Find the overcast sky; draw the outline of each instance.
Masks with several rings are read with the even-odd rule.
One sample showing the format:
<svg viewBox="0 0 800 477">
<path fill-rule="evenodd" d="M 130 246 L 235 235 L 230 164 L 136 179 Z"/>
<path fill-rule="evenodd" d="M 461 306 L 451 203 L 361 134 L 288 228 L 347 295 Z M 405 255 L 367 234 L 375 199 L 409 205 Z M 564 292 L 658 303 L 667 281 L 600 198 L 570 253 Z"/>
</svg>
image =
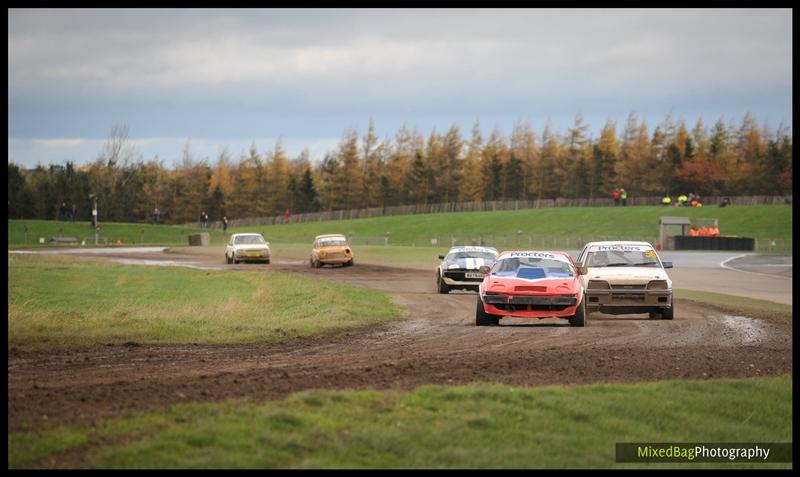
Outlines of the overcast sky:
<svg viewBox="0 0 800 477">
<path fill-rule="evenodd" d="M 93 161 L 114 126 L 126 124 L 145 161 L 157 156 L 170 166 L 179 158 L 188 139 L 195 158 L 214 160 L 224 147 L 235 160 L 254 140 L 260 152 L 272 149 L 279 136 L 291 158 L 307 148 L 316 159 L 335 148 L 345 130 L 354 129 L 363 135 L 372 117 L 380 138 L 392 137 L 404 122 L 427 136 L 434 128 L 442 133 L 456 122 L 466 138 L 478 119 L 486 136 L 496 127 L 508 135 L 517 120 L 528 120 L 539 134 L 548 120 L 555 131 L 565 131 L 580 112 L 596 134 L 609 117 L 622 126 L 629 112 L 635 111 L 653 127 L 669 113 L 692 124 L 700 115 L 708 126 L 721 117 L 739 120 L 748 111 L 775 129 L 781 121 L 792 124 L 792 10 L 166 10 L 14 10 L 8 10 L 8 161 L 24 165 Z"/>
</svg>

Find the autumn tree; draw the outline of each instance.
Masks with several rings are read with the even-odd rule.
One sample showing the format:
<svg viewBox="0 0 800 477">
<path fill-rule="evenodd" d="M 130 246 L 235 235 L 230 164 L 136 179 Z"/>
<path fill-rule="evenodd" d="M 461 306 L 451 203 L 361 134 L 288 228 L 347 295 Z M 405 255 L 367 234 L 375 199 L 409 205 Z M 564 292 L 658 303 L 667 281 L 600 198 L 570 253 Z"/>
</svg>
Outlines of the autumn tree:
<svg viewBox="0 0 800 477">
<path fill-rule="evenodd" d="M 539 160 L 534 170 L 534 182 L 536 185 L 536 196 L 538 200 L 543 199 L 553 199 L 558 197 L 561 191 L 561 182 L 563 179 L 559 174 L 557 166 L 561 151 L 560 143 L 558 135 L 553 132 L 548 121 L 543 130 Z"/>
<path fill-rule="evenodd" d="M 577 114 L 573 126 L 568 131 L 565 137 L 564 154 L 559 162 L 561 165 L 560 174 L 564 179 L 562 191 L 564 197 L 575 198 L 582 197 L 588 189 L 590 141 L 587 135 L 589 125 L 585 123 L 582 114 Z"/>
<path fill-rule="evenodd" d="M 620 153 L 620 145 L 616 133 L 616 123 L 609 118 L 605 124 L 596 143 L 592 147 L 592 158 L 589 168 L 588 193 L 588 198 L 591 199 L 596 196 L 603 197 L 608 197 L 610 191 L 614 190 L 616 178 L 615 169 Z"/>
<path fill-rule="evenodd" d="M 538 156 L 538 148 L 536 142 L 536 138 L 530 122 L 517 121 L 512 130 L 510 154 L 512 158 L 519 160 L 522 173 L 522 184 L 513 187 L 521 187 L 521 195 L 515 194 L 514 199 L 529 199 L 534 197 L 533 191 L 534 187 L 533 183 L 534 171 Z M 511 166 L 512 169 L 517 166 Z"/>
<path fill-rule="evenodd" d="M 480 129 L 480 125 L 477 120 L 473 126 L 471 139 L 467 148 L 466 156 L 464 160 L 463 171 L 461 186 L 458 192 L 458 200 L 463 201 L 478 201 L 482 199 L 484 181 L 481 164 L 481 160 L 483 153 L 483 141 Z"/>
<path fill-rule="evenodd" d="M 384 145 L 380 143 L 375 131 L 374 122 L 370 119 L 368 130 L 362 140 L 362 146 L 363 154 L 362 158 L 363 168 L 363 198 L 364 204 L 368 207 L 373 207 L 381 204 L 381 179 L 384 175 L 382 170 L 383 166 L 382 160 Z"/>
</svg>

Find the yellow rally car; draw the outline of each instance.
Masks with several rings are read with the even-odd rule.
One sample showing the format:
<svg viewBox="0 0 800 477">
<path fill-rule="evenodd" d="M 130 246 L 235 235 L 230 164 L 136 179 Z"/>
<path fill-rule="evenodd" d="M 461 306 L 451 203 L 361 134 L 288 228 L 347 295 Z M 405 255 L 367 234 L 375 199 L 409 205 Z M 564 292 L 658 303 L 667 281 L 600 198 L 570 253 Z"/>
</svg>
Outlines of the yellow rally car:
<svg viewBox="0 0 800 477">
<path fill-rule="evenodd" d="M 344 235 L 336 234 L 329 234 L 325 235 L 318 235 L 314 241 L 310 259 L 310 265 L 314 268 L 318 268 L 324 265 L 335 265 L 352 266 L 354 263 L 353 252 Z"/>
</svg>

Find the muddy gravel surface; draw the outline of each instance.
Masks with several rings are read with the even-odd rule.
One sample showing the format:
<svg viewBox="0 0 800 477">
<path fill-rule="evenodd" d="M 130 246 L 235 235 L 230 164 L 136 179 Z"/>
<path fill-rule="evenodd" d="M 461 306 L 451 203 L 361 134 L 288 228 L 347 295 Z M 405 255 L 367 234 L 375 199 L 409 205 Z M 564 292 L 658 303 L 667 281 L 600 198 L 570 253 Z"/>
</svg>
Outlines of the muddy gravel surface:
<svg viewBox="0 0 800 477">
<path fill-rule="evenodd" d="M 406 319 L 323 337 L 298 338 L 281 344 L 151 346 L 138 343 L 65 351 L 25 351 L 12 348 L 8 350 L 8 409 L 9 431 L 33 427 L 40 423 L 85 422 L 183 402 L 220 400 L 231 398 L 270 399 L 306 389 L 406 389 L 425 384 L 453 384 L 493 382 L 522 385 L 649 381 L 674 378 L 698 379 L 771 375 L 792 372 L 791 316 L 766 312 L 753 316 L 733 314 L 695 302 L 676 299 L 675 320 L 649 320 L 646 315 L 615 316 L 592 313 L 585 328 L 570 328 L 565 320 L 504 319 L 497 327 L 474 327 L 476 295 L 469 292 L 435 293 L 435 272 L 361 264 L 350 267 L 312 269 L 305 259 L 274 259 L 271 265 L 226 265 L 217 250 L 179 249 L 155 256 L 144 253 L 85 257 L 92 260 L 117 260 L 123 263 L 170 262 L 161 264 L 236 271 L 262 268 L 364 286 L 387 292 L 408 310 Z"/>
</svg>

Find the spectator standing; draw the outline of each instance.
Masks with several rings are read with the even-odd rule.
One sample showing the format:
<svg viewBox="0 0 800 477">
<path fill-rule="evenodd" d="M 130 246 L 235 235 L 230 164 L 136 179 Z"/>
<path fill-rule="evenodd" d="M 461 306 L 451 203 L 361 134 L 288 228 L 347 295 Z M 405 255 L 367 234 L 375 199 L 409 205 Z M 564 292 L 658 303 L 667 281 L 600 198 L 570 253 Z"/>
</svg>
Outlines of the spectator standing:
<svg viewBox="0 0 800 477">
<path fill-rule="evenodd" d="M 74 222 L 76 216 L 77 208 L 76 204 L 74 202 L 71 207 L 70 222 Z"/>
<path fill-rule="evenodd" d="M 199 222 L 200 224 L 200 228 L 204 228 L 205 211 L 201 211 Z"/>
<path fill-rule="evenodd" d="M 62 221 L 66 220 L 67 215 L 68 211 L 67 207 L 66 202 L 62 202 L 62 203 L 59 210 L 59 220 Z"/>
<path fill-rule="evenodd" d="M 203 228 L 208 228 L 209 218 L 208 214 L 204 211 L 203 214 Z"/>
<path fill-rule="evenodd" d="M 160 212 L 157 206 L 154 208 L 153 217 L 153 221 L 154 225 L 159 225 L 160 223 Z"/>
<path fill-rule="evenodd" d="M 228 225 L 228 221 L 227 216 L 223 216 L 222 222 L 223 228 L 223 232 L 225 235 Z"/>
<path fill-rule="evenodd" d="M 627 197 L 627 193 L 623 187 L 621 190 L 620 188 L 620 195 L 622 206 L 626 206 Z"/>
<path fill-rule="evenodd" d="M 613 190 L 612 194 L 614 198 L 614 204 L 615 206 L 619 206 L 620 204 L 621 192 L 619 188 L 618 187 Z"/>
<path fill-rule="evenodd" d="M 672 201 L 671 200 L 671 196 L 670 198 L 669 194 L 665 194 L 661 201 L 663 206 L 670 206 Z"/>
</svg>

